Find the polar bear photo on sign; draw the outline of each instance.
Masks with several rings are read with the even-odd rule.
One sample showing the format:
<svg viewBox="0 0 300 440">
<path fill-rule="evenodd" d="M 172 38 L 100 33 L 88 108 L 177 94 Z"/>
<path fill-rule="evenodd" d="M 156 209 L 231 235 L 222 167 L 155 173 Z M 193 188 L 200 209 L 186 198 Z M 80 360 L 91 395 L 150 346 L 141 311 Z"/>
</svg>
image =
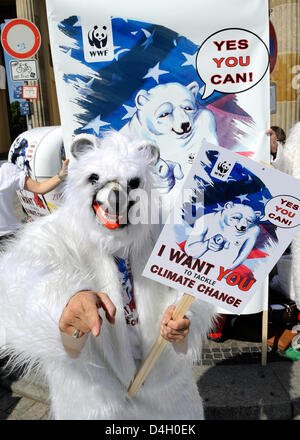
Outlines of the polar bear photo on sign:
<svg viewBox="0 0 300 440">
<path fill-rule="evenodd" d="M 278 245 L 277 227 L 265 218 L 265 205 L 273 197 L 268 186 L 246 166 L 238 161 L 225 160 L 223 156 L 210 145 L 203 148 L 201 158 L 196 171 L 191 173 L 188 184 L 191 189 L 183 198 L 176 208 L 178 212 L 179 221 L 174 226 L 174 232 L 180 248 L 195 259 L 200 258 L 231 270 L 240 271 L 252 278 L 267 264 L 269 258 Z M 202 167 L 211 180 L 209 181 L 203 176 Z"/>
<path fill-rule="evenodd" d="M 196 220 L 193 230 L 186 243 L 185 251 L 189 254 L 196 258 L 200 258 L 205 255 L 205 259 L 212 260 L 221 264 L 226 264 L 227 269 L 232 269 L 243 263 L 253 248 L 260 231 L 260 229 L 257 223 L 262 216 L 261 211 L 256 211 L 250 206 L 234 203 L 230 201 L 225 203 L 223 208 L 217 212 L 204 215 Z"/>
</svg>

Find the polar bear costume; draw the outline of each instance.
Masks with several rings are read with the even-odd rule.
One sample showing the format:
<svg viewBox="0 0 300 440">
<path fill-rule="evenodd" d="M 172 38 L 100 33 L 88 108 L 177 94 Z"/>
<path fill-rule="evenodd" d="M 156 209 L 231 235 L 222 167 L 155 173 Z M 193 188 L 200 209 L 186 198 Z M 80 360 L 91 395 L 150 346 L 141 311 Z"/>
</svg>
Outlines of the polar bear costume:
<svg viewBox="0 0 300 440">
<path fill-rule="evenodd" d="M 120 134 L 113 133 L 102 140 L 81 139 L 77 143 L 77 160 L 72 164 L 66 184 L 64 205 L 54 213 L 25 226 L 3 254 L 0 261 L 0 323 L 6 327 L 7 348 L 4 354 L 11 356 L 11 365 L 16 366 L 28 362 L 28 370 L 37 366 L 45 376 L 49 386 L 52 415 L 55 419 L 203 419 L 203 406 L 192 374 L 192 363 L 200 354 L 202 341 L 212 324 L 213 310 L 208 303 L 195 300 L 187 314 L 191 321 L 187 352 L 182 354 L 169 343 L 134 398 L 129 397 L 127 390 L 137 371 L 130 344 L 124 316 L 120 282 L 113 254 L 127 253 L 131 263 L 143 359 L 147 356 L 158 335 L 162 316 L 167 307 L 181 296 L 178 292 L 146 278 L 141 273 L 153 248 L 155 237 L 150 225 L 131 224 L 115 230 L 109 230 L 99 222 L 92 208 L 94 189 L 89 180 L 90 175 L 97 173 L 102 183 L 115 179 L 130 179 L 139 176 L 143 188 L 149 193 L 154 178 L 151 148 L 129 140 Z M 73 295 L 82 289 L 106 292 L 117 309 L 114 326 L 103 317 L 100 337 L 95 338 L 90 332 L 78 358 L 72 357 L 65 350 L 59 328 L 59 320 L 66 305 Z"/>
<path fill-rule="evenodd" d="M 271 161 L 271 163 L 276 169 L 289 174 L 296 178 L 300 179 L 300 122 L 297 122 L 292 128 L 283 148 L 280 144 L 277 152 L 276 159 Z M 284 278 L 288 285 L 289 286 L 283 286 L 283 290 L 289 292 L 289 297 L 296 302 L 297 308 L 300 309 L 300 269 L 299 271 L 300 263 L 300 231 L 295 236 L 292 242 L 291 247 L 292 252 L 291 253 L 292 261 L 290 266 L 289 260 L 279 260 L 278 264 L 283 266 L 282 269 L 285 273 Z"/>
</svg>

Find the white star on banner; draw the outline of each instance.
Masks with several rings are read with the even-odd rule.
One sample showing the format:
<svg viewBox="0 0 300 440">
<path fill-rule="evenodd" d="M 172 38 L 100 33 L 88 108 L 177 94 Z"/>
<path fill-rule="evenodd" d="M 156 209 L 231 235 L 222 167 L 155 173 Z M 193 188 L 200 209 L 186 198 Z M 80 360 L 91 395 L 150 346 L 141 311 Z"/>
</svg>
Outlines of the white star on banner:
<svg viewBox="0 0 300 440">
<path fill-rule="evenodd" d="M 155 30 L 151 33 L 147 30 L 142 28 L 141 30 L 142 30 L 146 38 L 146 39 L 142 44 L 145 48 L 146 50 L 153 42 L 153 36 L 155 32 Z"/>
<path fill-rule="evenodd" d="M 83 127 L 83 131 L 84 130 L 92 129 L 97 136 L 99 136 L 100 128 L 107 125 L 111 125 L 109 123 L 101 120 L 101 115 L 98 115 L 97 117 L 92 120 L 86 125 Z"/>
<path fill-rule="evenodd" d="M 118 60 L 119 56 L 121 53 L 130 51 L 130 49 L 127 48 L 119 50 L 116 54 L 115 52 L 114 59 Z"/>
<path fill-rule="evenodd" d="M 221 211 L 225 208 L 222 206 L 218 203 L 216 208 L 213 210 L 219 212 L 217 211 Z"/>
<path fill-rule="evenodd" d="M 262 203 L 265 205 L 269 200 L 270 199 L 268 199 L 263 195 L 261 200 L 258 201 Z"/>
<path fill-rule="evenodd" d="M 242 203 L 247 200 L 249 201 L 249 197 L 248 199 L 247 195 L 243 194 L 245 195 L 240 194 L 242 195 L 236 196 L 236 198 L 239 198 L 241 203 Z"/>
<path fill-rule="evenodd" d="M 193 55 L 182 52 L 182 54 L 186 59 L 186 61 L 180 66 L 186 66 L 190 65 L 194 67 L 195 67 L 196 63 L 196 58 L 197 52 L 194 54 Z"/>
<path fill-rule="evenodd" d="M 171 73 L 168 71 L 160 70 L 159 67 L 159 63 L 160 65 L 159 61 L 155 66 L 149 69 L 148 68 L 148 72 L 143 78 L 143 79 L 148 78 L 153 78 L 156 82 L 158 85 L 159 76 L 163 75 L 164 74 Z"/>
<path fill-rule="evenodd" d="M 79 93 L 86 97 L 92 94 L 93 93 L 93 89 L 92 91 L 91 87 L 94 81 L 94 79 L 93 77 L 90 81 L 86 82 L 83 81 L 78 78 L 77 77 L 77 81 Z"/>
<path fill-rule="evenodd" d="M 124 104 L 123 106 L 127 112 L 122 118 L 122 120 L 127 119 L 131 119 L 134 114 L 135 114 L 137 109 L 135 108 L 137 107 L 131 107 Z"/>
</svg>

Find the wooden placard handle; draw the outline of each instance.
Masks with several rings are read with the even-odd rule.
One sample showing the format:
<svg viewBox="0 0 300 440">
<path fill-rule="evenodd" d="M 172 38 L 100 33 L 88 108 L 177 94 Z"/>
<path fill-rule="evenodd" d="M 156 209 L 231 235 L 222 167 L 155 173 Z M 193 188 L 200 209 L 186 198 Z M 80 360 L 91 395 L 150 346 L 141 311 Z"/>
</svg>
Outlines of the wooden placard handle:
<svg viewBox="0 0 300 440">
<path fill-rule="evenodd" d="M 156 341 L 152 347 L 149 353 L 136 375 L 133 381 L 129 387 L 128 392 L 131 397 L 134 397 L 146 378 L 153 366 L 156 361 L 164 349 L 168 342 L 168 341 L 163 338 L 159 335 Z M 195 298 L 194 296 L 188 294 L 184 294 L 178 303 L 172 315 L 173 320 L 181 319 L 185 314 L 188 310 Z"/>
</svg>

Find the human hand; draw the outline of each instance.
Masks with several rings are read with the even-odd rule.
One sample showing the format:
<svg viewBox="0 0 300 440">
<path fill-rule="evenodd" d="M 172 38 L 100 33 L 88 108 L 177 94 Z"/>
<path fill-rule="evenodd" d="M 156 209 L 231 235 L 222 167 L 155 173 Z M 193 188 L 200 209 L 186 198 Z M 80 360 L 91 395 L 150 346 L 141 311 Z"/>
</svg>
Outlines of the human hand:
<svg viewBox="0 0 300 440">
<path fill-rule="evenodd" d="M 175 309 L 175 305 L 170 305 L 166 310 L 163 316 L 160 329 L 160 334 L 163 338 L 169 342 L 180 342 L 189 334 L 190 320 L 185 316 L 182 318 L 175 321 L 171 318 Z"/>
<path fill-rule="evenodd" d="M 67 159 L 63 162 L 62 167 L 62 168 L 58 174 L 59 178 L 63 181 L 67 176 L 68 175 L 68 171 L 69 159 Z"/>
<path fill-rule="evenodd" d="M 269 130 L 266 130 L 266 134 L 270 135 L 270 150 L 272 154 L 275 154 L 277 151 L 278 145 L 276 133 L 271 129 L 267 129 Z"/>
<path fill-rule="evenodd" d="M 106 318 L 111 324 L 114 324 L 116 309 L 109 297 L 105 293 L 93 291 L 79 291 L 71 298 L 64 309 L 59 322 L 59 329 L 63 332 L 71 336 L 74 334 L 75 330 L 79 330 L 78 338 L 91 331 L 94 337 L 99 336 L 101 329 L 102 319 L 98 313 L 98 308 L 103 308 L 105 312 Z"/>
</svg>

